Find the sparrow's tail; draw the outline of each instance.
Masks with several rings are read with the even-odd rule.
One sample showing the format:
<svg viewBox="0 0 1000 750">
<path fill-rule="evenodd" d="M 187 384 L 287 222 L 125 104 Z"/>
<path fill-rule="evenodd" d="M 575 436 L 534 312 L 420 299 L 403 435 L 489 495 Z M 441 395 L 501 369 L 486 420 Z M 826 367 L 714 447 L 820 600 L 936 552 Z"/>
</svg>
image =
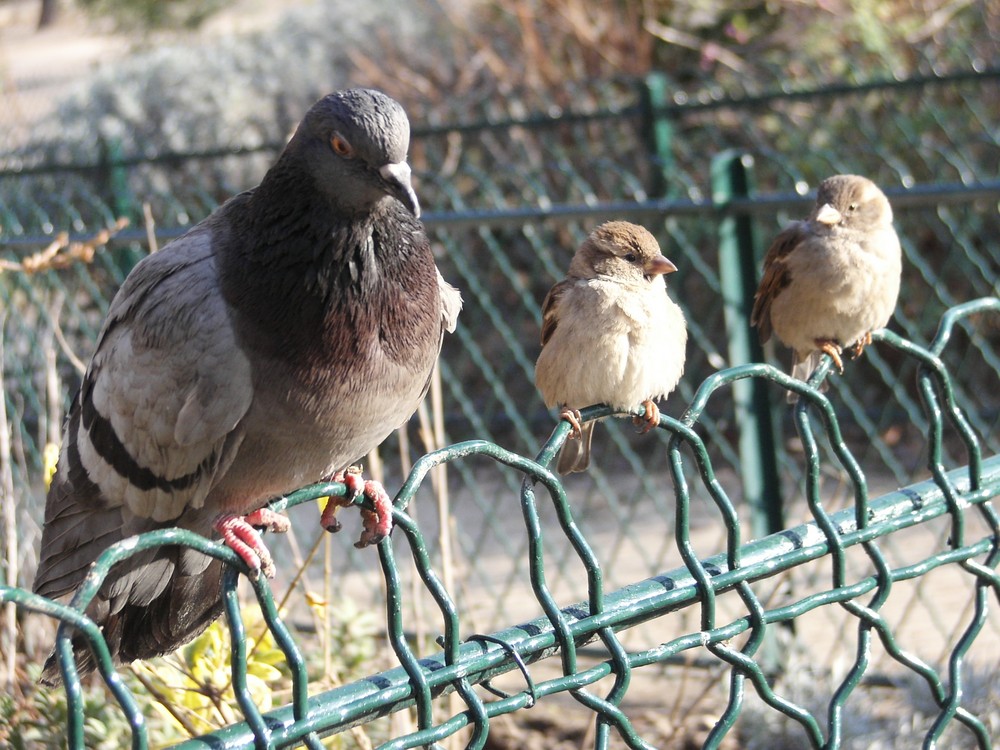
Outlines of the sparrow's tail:
<svg viewBox="0 0 1000 750">
<path fill-rule="evenodd" d="M 817 367 L 820 365 L 823 353 L 819 351 L 812 351 L 804 357 L 800 359 L 798 354 L 793 354 L 793 364 L 791 373 L 792 377 L 803 381 L 807 381 Z M 788 391 L 787 396 L 787 402 L 794 405 L 798 400 L 798 395 L 793 391 Z M 825 392 L 828 388 L 828 384 L 825 379 L 819 386 L 820 392 Z"/>
<path fill-rule="evenodd" d="M 566 440 L 561 450 L 556 470 L 561 474 L 585 471 L 589 465 L 593 429 L 596 422 L 590 421 L 581 426 L 581 439 L 574 439 L 570 438 Z"/>
</svg>

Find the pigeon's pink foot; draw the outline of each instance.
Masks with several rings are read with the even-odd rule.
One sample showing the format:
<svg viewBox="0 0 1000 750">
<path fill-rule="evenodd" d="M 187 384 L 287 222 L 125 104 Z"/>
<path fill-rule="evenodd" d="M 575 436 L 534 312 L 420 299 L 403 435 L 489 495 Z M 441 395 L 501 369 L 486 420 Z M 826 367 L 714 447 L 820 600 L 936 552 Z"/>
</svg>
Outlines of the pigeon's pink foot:
<svg viewBox="0 0 1000 750">
<path fill-rule="evenodd" d="M 843 374 L 842 348 L 836 341 L 828 339 L 816 339 L 814 343 L 820 351 L 830 356 L 839 374 Z"/>
<path fill-rule="evenodd" d="M 648 399 L 642 402 L 645 411 L 643 417 L 635 417 L 633 421 L 635 425 L 641 427 L 640 432 L 643 434 L 647 433 L 659 425 L 660 412 L 656 404 L 651 400 Z"/>
<path fill-rule="evenodd" d="M 374 506 L 373 511 L 362 507 L 361 512 L 364 530 L 355 547 L 360 548 L 379 543 L 388 536 L 392 528 L 392 500 L 379 482 L 362 478 L 360 467 L 353 466 L 344 471 L 335 473 L 331 481 L 343 483 L 347 487 L 348 495 L 344 498 L 330 496 L 320 518 L 321 526 L 328 531 L 335 532 L 340 530 L 340 524 L 335 515 L 338 509 L 353 504 L 353 500 L 360 494 L 364 494 Z"/>
<path fill-rule="evenodd" d="M 581 418 L 580 410 L 563 407 L 560 413 L 560 419 L 568 422 L 572 428 L 569 437 L 573 439 L 580 439 L 582 435 Z"/>
<path fill-rule="evenodd" d="M 222 535 L 223 541 L 230 548 L 242 559 L 249 569 L 251 577 L 256 578 L 262 571 L 267 578 L 273 578 L 276 572 L 272 556 L 264 543 L 260 533 L 254 526 L 262 527 L 270 531 L 280 533 L 288 531 L 290 523 L 288 518 L 267 508 L 261 508 L 245 516 L 223 514 L 216 518 L 212 528 Z"/>
</svg>

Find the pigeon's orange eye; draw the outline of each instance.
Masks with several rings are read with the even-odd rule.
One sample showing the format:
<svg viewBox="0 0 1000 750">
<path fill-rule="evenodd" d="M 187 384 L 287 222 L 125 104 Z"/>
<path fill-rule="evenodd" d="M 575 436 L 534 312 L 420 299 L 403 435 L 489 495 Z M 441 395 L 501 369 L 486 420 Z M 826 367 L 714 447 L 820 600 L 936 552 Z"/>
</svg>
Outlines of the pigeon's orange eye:
<svg viewBox="0 0 1000 750">
<path fill-rule="evenodd" d="M 331 137 L 330 141 L 331 147 L 336 154 L 343 157 L 349 157 L 353 155 L 353 149 L 349 142 L 342 136 L 338 133 L 334 133 Z"/>
</svg>

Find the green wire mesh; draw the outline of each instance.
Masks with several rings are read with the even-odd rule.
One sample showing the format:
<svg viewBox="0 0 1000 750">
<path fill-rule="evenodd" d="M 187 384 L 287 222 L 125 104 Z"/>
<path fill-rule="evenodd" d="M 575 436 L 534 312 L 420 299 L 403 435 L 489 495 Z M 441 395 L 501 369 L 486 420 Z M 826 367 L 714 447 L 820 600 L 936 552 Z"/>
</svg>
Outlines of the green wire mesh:
<svg viewBox="0 0 1000 750">
<path fill-rule="evenodd" d="M 400 667 L 319 695 L 309 695 L 303 656 L 278 612 L 266 579 L 251 581 L 264 618 L 285 656 L 294 684 L 292 704 L 262 715 L 246 688 L 246 643 L 236 585 L 242 562 L 226 547 L 182 530 L 155 531 L 119 543 L 103 554 L 69 605 L 60 605 L 18 589 L 0 588 L 0 599 L 60 620 L 57 648 L 70 703 L 69 746 L 83 747 L 81 689 L 70 647 L 72 630 L 82 631 L 95 651 L 101 674 L 133 728 L 133 748 L 149 747 L 143 716 L 113 667 L 98 628 L 81 613 L 114 564 L 154 545 L 183 544 L 227 562 L 225 612 L 233 638 L 233 687 L 246 722 L 185 743 L 180 748 L 319 747 L 319 737 L 415 705 L 418 730 L 385 743 L 382 748 L 426 747 L 470 726 L 469 748 L 484 748 L 492 718 L 529 707 L 553 693 L 566 692 L 595 715 L 594 748 L 606 748 L 615 734 L 630 748 L 649 748 L 622 707 L 634 672 L 702 647 L 730 669 L 729 701 L 703 746 L 718 748 L 739 719 L 748 683 L 768 705 L 802 725 L 802 746 L 839 748 L 845 707 L 867 672 L 875 638 L 898 664 L 924 681 L 940 711 L 926 734 L 925 746 L 933 747 L 951 723 L 964 729 L 963 746 L 994 747 L 984 722 L 963 706 L 963 660 L 1000 599 L 1000 518 L 992 500 L 1000 493 L 1000 456 L 982 457 L 981 445 L 955 396 L 952 377 L 940 358 L 960 322 L 975 316 L 1000 314 L 1000 300 L 991 297 L 949 309 L 928 348 L 886 331 L 875 334 L 877 345 L 898 350 L 917 363 L 922 410 L 930 425 L 928 465 L 933 478 L 875 498 L 870 497 L 865 475 L 841 436 L 836 405 L 816 388 L 830 368 L 827 360 L 807 385 L 764 363 L 729 368 L 704 381 L 681 419 L 661 417 L 660 429 L 669 434 L 669 465 L 674 488 L 675 541 L 684 566 L 609 592 L 604 585 L 601 557 L 576 526 L 571 499 L 548 465 L 569 433 L 568 423 L 560 423 L 534 460 L 485 441 L 465 441 L 425 455 L 415 465 L 394 499 L 395 534 L 377 547 L 387 592 L 387 631 Z M 520 504 L 529 550 L 530 581 L 542 615 L 530 621 L 485 636 L 469 632 L 433 564 L 419 526 L 408 513 L 409 503 L 433 467 L 474 457 L 485 457 L 522 477 Z M 710 403 L 744 379 L 761 379 L 800 395 L 793 414 L 803 446 L 810 521 L 756 541 L 744 540 L 737 508 L 715 473 L 699 429 L 701 416 Z M 771 631 L 813 609 L 840 605 L 856 619 L 856 657 L 840 683 L 834 687 L 824 716 L 788 700 L 755 657 Z M 898 640 L 881 613 L 896 584 L 945 565 L 959 567 L 975 584 L 974 611 L 948 654 L 946 673 L 923 661 Z M 408 595 L 399 577 L 397 559 L 400 537 L 404 537 L 421 581 L 438 606 L 442 651 L 419 659 L 406 634 L 403 603 Z M 546 581 L 546 536 L 554 531 L 541 523 L 539 508 L 550 503 L 576 554 L 578 574 L 588 582 L 585 602 L 558 602 Z M 941 516 L 949 522 L 948 544 L 905 567 L 890 566 L 879 544 L 892 534 Z M 778 607 L 767 607 L 752 584 L 819 558 L 829 563 L 829 584 Z M 726 537 L 726 552 L 702 559 L 692 548 L 690 476 L 709 492 Z M 698 608 L 700 628 L 643 650 L 628 650 L 619 639 L 621 631 L 689 607 Z M 854 503 L 838 512 L 827 511 L 819 479 L 824 457 L 816 433 L 826 438 L 834 461 L 849 474 Z M 328 495 L 343 496 L 346 488 L 336 483 L 307 487 L 271 505 L 278 511 Z M 514 670 L 523 676 L 524 688 L 514 693 L 476 691 L 494 676 Z M 948 468 L 942 443 L 949 430 L 963 443 L 967 464 Z M 434 719 L 433 702 L 449 691 L 459 695 L 464 707 L 444 720 Z M 551 656 L 560 660 L 561 675 L 553 679 L 534 679 L 530 664 Z M 856 546 L 871 560 L 871 575 L 853 576 L 844 558 Z M 738 594 L 746 612 L 735 618 L 719 613 L 716 599 L 730 591 Z M 581 646 L 598 642 L 605 656 L 595 665 L 583 667 L 578 657 Z M 587 419 L 612 415 L 607 407 L 591 407 L 582 414 Z M 612 675 L 612 688 L 599 692 L 590 686 Z M 972 516 L 981 520 L 983 532 L 968 533 Z"/>
<path fill-rule="evenodd" d="M 286 657 L 292 688 L 289 706 L 259 711 L 248 689 L 235 557 L 213 542 L 172 530 L 136 544 L 187 543 L 231 563 L 225 599 L 241 723 L 183 747 L 317 746 L 324 736 L 405 709 L 416 717 L 416 730 L 397 733 L 385 747 L 430 746 L 449 737 L 483 748 L 496 718 L 564 697 L 592 717 L 594 747 L 657 745 L 631 706 L 643 679 L 664 683 L 688 665 L 729 682 L 702 746 L 723 748 L 740 733 L 740 723 L 775 715 L 790 723 L 790 746 L 843 747 L 856 707 L 878 683 L 915 680 L 936 716 L 922 730 L 926 747 L 998 744 L 968 702 L 972 670 L 995 656 L 998 638 L 996 557 L 1000 424 L 998 282 L 1000 69 L 805 91 L 687 100 L 657 76 L 572 98 L 595 108 L 414 128 L 414 158 L 427 224 L 444 276 L 462 289 L 466 303 L 457 333 L 446 338 L 440 362 L 448 435 L 481 438 L 428 453 L 414 426 L 384 447 L 416 463 L 386 461 L 386 486 L 396 488 L 396 534 L 372 555 L 337 539 L 336 564 L 363 610 L 383 612 L 396 667 L 327 692 L 309 692 L 307 637 L 274 603 L 283 581 L 252 583 L 263 618 Z M 106 148 L 95 169 L 9 162 L 0 175 L 0 253 L 13 260 L 46 245 L 60 228 L 86 236 L 128 212 L 135 223 L 90 264 L 33 275 L 3 274 L 5 406 L 14 428 L 16 521 L 26 550 L 36 544 L 43 448 L 58 439 L 61 405 L 80 377 L 64 352 L 90 350 L 112 292 L 144 251 L 139 199 L 148 201 L 160 242 L 175 236 L 238 188 L 226 167 L 238 161 L 248 181 L 259 177 L 270 156 L 223 150 L 154 159 Z M 547 468 L 566 433 L 562 424 L 538 450 L 553 421 L 531 384 L 542 298 L 590 227 L 604 218 L 626 218 L 648 225 L 679 269 L 669 282 L 692 328 L 685 379 L 667 402 L 661 429 L 640 439 L 623 419 L 606 419 L 592 471 L 560 482 Z M 806 186 L 837 170 L 871 175 L 889 194 L 905 252 L 903 293 L 890 329 L 822 395 L 781 375 L 785 351 L 755 351 L 745 307 L 765 244 L 784 222 L 807 210 Z M 17 588 L 3 588 L 0 599 L 58 621 L 70 700 L 70 745 L 82 746 L 86 720 L 65 641 L 77 629 L 101 653 L 100 631 L 80 613 L 108 566 L 134 552 L 125 545 L 110 552 L 72 606 L 46 601 Z M 448 585 L 439 547 L 448 519 L 434 507 L 430 481 L 437 466 L 447 466 L 461 577 Z M 134 747 L 155 745 L 127 683 L 104 661 L 104 677 L 131 726 Z M 810 657 L 817 662 L 819 700 L 805 700 L 794 685 Z M 275 505 L 289 510 L 344 488 L 327 484 L 303 489 Z M 441 634 L 440 653 L 426 654 L 420 630 Z M 777 408 L 789 387 L 803 392 L 797 409 Z M 929 632 L 941 643 L 937 653 L 922 642 Z"/>
</svg>

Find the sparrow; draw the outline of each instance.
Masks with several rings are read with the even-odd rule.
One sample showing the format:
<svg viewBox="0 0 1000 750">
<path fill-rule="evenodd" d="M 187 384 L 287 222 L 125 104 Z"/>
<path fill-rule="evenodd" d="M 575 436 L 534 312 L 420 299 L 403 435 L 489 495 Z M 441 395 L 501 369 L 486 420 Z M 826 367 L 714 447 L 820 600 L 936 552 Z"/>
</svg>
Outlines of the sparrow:
<svg viewBox="0 0 1000 750">
<path fill-rule="evenodd" d="M 750 323 L 757 327 L 762 345 L 768 341 L 772 333 L 793 350 L 792 376 L 806 381 L 827 353 L 839 372 L 843 372 L 842 354 L 846 348 L 856 358 L 872 340 L 872 331 L 886 326 L 895 308 L 901 280 L 901 245 L 892 223 L 892 209 L 885 195 L 869 178 L 846 174 L 829 177 L 820 183 L 815 204 L 807 220 L 793 222 L 777 235 L 766 254 L 761 280 L 754 301 Z"/>
<path fill-rule="evenodd" d="M 35 592 L 51 598 L 72 595 L 98 556 L 112 544 L 145 531 L 176 527 L 223 539 L 255 573 L 275 574 L 272 558 L 255 526 L 287 530 L 288 519 L 263 507 L 270 499 L 330 475 L 369 495 L 377 508 L 365 515 L 364 543 L 379 542 L 391 529 L 391 503 L 382 488 L 345 470 L 409 418 L 425 394 L 445 330 L 453 330 L 462 298 L 437 272 L 407 164 L 409 123 L 401 104 L 373 89 L 351 89 L 325 96 L 311 108 L 259 186 L 231 198 L 190 231 L 135 266 L 112 301 L 93 355 L 67 417 L 57 470 L 48 492 Z M 221 562 L 185 547 L 161 546 L 115 564 L 85 613 L 100 625 L 116 663 L 166 654 L 196 636 L 221 613 Z M 95 667 L 88 648 L 78 639 L 73 643 L 81 675 Z M 53 655 L 43 671 L 48 682 L 59 678 Z M 328 506 L 323 525 L 336 528 Z"/>
<path fill-rule="evenodd" d="M 665 276 L 677 270 L 675 265 L 662 255 L 656 239 L 645 228 L 625 221 L 613 221 L 598 226 L 577 249 L 571 261 L 566 278 L 553 285 L 542 304 L 541 351 L 535 367 L 535 383 L 547 407 L 560 409 L 560 417 L 572 425 L 573 431 L 561 450 L 556 469 L 563 474 L 585 470 L 589 464 L 594 421 L 581 425 L 579 408 L 601 403 L 624 411 L 641 403 L 645 413 L 639 422 L 645 432 L 659 424 L 659 410 L 653 399 L 664 398 L 677 386 L 684 368 L 687 334 L 683 312 L 667 295 Z"/>
</svg>

